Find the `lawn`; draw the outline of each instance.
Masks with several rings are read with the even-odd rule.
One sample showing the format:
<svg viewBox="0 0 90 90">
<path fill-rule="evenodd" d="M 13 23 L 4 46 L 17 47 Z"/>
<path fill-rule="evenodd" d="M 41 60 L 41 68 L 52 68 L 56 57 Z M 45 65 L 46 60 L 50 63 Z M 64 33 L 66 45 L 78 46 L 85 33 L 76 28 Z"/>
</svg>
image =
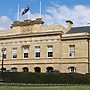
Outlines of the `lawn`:
<svg viewBox="0 0 90 90">
<path fill-rule="evenodd" d="M 78 88 L 80 87 L 76 88 L 72 87 L 73 88 L 0 88 L 0 90 L 90 90 L 90 88 Z"/>
</svg>

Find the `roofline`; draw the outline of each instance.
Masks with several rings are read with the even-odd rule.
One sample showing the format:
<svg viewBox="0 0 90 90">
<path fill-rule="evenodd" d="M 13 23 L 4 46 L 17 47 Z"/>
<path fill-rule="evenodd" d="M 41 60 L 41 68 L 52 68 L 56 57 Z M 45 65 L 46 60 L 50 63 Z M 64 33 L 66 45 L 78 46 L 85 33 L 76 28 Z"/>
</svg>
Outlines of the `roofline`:
<svg viewBox="0 0 90 90">
<path fill-rule="evenodd" d="M 65 40 L 69 40 L 82 39 L 86 39 L 90 38 L 90 34 L 88 33 L 77 33 L 79 34 L 75 33 L 77 34 L 70 34 L 62 35 L 62 38 L 60 39 Z"/>
<path fill-rule="evenodd" d="M 90 35 L 89 33 L 85 32 L 81 33 L 77 33 L 67 34 L 62 35 L 62 37 L 73 37 L 82 36 L 86 36 Z"/>
<path fill-rule="evenodd" d="M 75 26 L 71 28 L 81 28 L 86 27 L 90 27 L 90 26 L 77 26 L 75 27 Z"/>
</svg>

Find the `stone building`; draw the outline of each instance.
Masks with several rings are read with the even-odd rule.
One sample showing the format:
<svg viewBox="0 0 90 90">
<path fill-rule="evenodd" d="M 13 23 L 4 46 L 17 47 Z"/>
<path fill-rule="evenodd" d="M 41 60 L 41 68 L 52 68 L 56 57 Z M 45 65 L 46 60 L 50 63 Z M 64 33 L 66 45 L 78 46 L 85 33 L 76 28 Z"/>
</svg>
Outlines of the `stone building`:
<svg viewBox="0 0 90 90">
<path fill-rule="evenodd" d="M 90 39 L 89 41 L 90 26 L 81 27 L 77 27 L 71 28 L 73 23 L 69 20 L 65 21 L 68 25 L 68 27 L 66 28 L 60 25 L 48 26 L 44 26 L 43 23 L 44 23 L 41 18 L 39 18 L 35 20 L 26 20 L 22 22 L 16 21 L 11 25 L 11 29 L 10 30 L 6 30 L 0 31 L 0 67 L 2 70 L 2 49 L 4 49 L 4 53 L 3 57 L 4 61 L 4 66 L 3 70 L 6 71 L 10 71 L 10 70 L 14 72 L 16 71 L 21 72 L 39 72 L 44 73 L 48 71 L 55 71 L 55 70 L 59 71 L 63 73 L 69 73 L 73 72 L 80 73 L 89 73 L 90 71 L 90 63 L 89 65 L 90 59 L 89 61 L 90 53 Z"/>
</svg>

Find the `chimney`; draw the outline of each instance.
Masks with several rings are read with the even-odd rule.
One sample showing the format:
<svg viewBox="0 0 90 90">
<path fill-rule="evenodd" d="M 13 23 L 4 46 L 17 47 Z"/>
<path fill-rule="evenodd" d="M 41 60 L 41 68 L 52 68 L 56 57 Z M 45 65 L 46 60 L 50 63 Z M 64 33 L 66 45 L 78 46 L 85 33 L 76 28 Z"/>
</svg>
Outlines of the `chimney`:
<svg viewBox="0 0 90 90">
<path fill-rule="evenodd" d="M 74 23 L 70 20 L 67 20 L 66 23 L 68 25 L 67 30 L 70 30 L 73 24 Z"/>
</svg>

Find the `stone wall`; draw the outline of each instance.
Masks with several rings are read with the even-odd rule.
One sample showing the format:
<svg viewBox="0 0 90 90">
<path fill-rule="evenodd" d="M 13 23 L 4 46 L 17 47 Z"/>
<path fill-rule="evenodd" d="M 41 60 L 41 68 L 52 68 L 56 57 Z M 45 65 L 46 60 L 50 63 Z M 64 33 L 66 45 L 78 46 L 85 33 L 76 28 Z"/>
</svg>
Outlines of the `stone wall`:
<svg viewBox="0 0 90 90">
<path fill-rule="evenodd" d="M 57 70 L 63 73 L 67 73 L 69 72 L 68 69 L 70 67 L 75 67 L 77 73 L 87 73 L 88 71 L 88 42 L 86 36 L 88 36 L 88 34 L 87 33 L 73 34 L 68 35 L 64 33 L 66 33 L 68 29 L 60 25 L 52 26 L 43 26 L 43 21 L 38 22 L 38 20 L 34 20 L 36 21 L 28 21 L 20 22 L 16 22 L 12 25 L 11 30 L 3 31 L 1 31 L 0 36 L 0 67 L 1 69 L 2 57 L 2 48 L 6 48 L 6 60 L 4 60 L 4 68 L 6 68 L 8 70 L 12 68 L 12 67 L 16 67 L 17 69 L 17 71 L 21 72 L 23 71 L 22 68 L 27 67 L 29 70 L 29 72 L 35 72 L 34 68 L 36 67 L 40 67 L 41 68 L 41 72 L 46 72 L 46 68 L 49 67 L 53 67 L 54 70 Z M 74 58 L 70 58 L 69 55 L 69 45 L 75 45 L 75 56 Z M 53 56 L 52 58 L 48 58 L 47 55 L 47 47 L 48 45 L 52 45 L 53 47 Z M 29 47 L 28 56 L 29 56 L 28 59 L 24 59 L 23 56 L 23 48 L 24 46 L 28 46 Z M 35 58 L 35 46 L 40 46 L 40 58 Z M 12 50 L 13 48 L 17 48 L 17 59 L 13 59 L 12 56 Z M 70 26 L 72 26 L 72 23 L 70 23 Z M 70 28 L 69 26 L 68 28 Z"/>
</svg>

